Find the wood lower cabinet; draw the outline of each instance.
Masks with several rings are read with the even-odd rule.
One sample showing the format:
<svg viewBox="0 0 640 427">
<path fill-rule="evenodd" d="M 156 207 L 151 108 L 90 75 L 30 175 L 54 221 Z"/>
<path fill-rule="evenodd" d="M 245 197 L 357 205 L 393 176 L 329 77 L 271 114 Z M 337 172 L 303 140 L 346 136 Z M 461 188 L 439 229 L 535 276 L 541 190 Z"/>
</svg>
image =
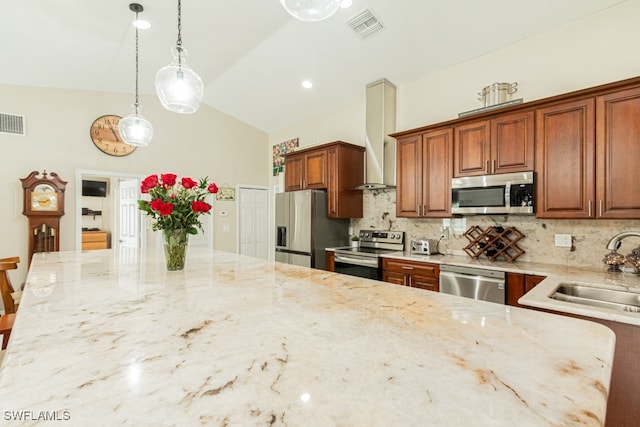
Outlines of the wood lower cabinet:
<svg viewBox="0 0 640 427">
<path fill-rule="evenodd" d="M 295 191 L 307 189 L 314 189 L 327 190 L 327 215 L 331 218 L 361 218 L 363 214 L 363 191 L 352 189 L 364 182 L 364 147 L 358 146 L 340 141 L 330 143 L 315 147 L 300 150 L 287 155 L 285 159 L 285 191 Z"/>
<path fill-rule="evenodd" d="M 516 273 L 506 273 L 506 305 L 529 308 L 518 303 L 518 300 L 543 280 L 547 277 L 543 276 L 533 275 L 528 275 Z"/>
<path fill-rule="evenodd" d="M 451 188 L 452 140 L 453 132 L 451 128 L 444 128 L 399 138 L 397 145 L 397 160 L 396 217 L 431 217 L 442 218 L 451 216 Z"/>
<path fill-rule="evenodd" d="M 439 265 L 430 263 L 396 259 L 390 258 L 383 258 L 382 263 L 383 272 L 382 280 L 386 282 L 404 286 L 414 287 L 437 292 L 439 291 Z"/>
<path fill-rule="evenodd" d="M 495 118 L 471 122 L 455 127 L 454 144 L 454 165 L 453 176 L 459 177 L 530 171 L 534 169 L 534 132 L 534 111 L 520 112 L 500 115 Z"/>
<path fill-rule="evenodd" d="M 86 232 L 82 232 L 82 250 L 86 250 L 107 249 L 108 247 L 107 232 L 103 231 L 90 231 Z"/>
<path fill-rule="evenodd" d="M 326 263 L 325 267 L 326 271 L 335 272 L 335 255 L 334 251 L 326 251 L 326 259 L 325 263 Z"/>
</svg>

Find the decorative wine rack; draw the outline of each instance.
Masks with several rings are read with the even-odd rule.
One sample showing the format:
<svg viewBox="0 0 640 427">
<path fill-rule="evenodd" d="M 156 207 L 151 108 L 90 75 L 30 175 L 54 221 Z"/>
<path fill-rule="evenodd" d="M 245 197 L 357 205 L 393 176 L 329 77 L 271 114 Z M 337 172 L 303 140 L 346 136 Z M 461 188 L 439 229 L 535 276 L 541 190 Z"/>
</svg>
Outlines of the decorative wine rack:
<svg viewBox="0 0 640 427">
<path fill-rule="evenodd" d="M 491 226 L 485 230 L 477 226 L 471 226 L 463 235 L 471 242 L 462 249 L 473 259 L 475 259 L 482 255 L 486 256 L 489 260 L 493 261 L 499 257 L 503 257 L 506 261 L 511 262 L 515 261 L 518 257 L 526 252 L 516 244 L 526 236 L 514 227 Z"/>
</svg>

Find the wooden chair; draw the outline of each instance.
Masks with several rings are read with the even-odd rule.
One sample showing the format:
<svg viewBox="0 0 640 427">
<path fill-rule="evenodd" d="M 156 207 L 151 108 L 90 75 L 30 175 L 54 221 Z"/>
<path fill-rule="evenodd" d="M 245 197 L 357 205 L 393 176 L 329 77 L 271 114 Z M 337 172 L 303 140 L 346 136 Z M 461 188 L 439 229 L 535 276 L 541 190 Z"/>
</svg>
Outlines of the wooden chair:
<svg viewBox="0 0 640 427">
<path fill-rule="evenodd" d="M 8 274 L 8 270 L 14 270 L 18 268 L 18 264 L 20 261 L 20 257 L 12 257 L 8 258 L 4 258 L 0 259 L 0 291 L 4 307 L 5 314 L 10 314 L 15 313 L 22 295 L 21 291 L 16 292 L 12 286 L 10 278 Z"/>
<path fill-rule="evenodd" d="M 14 313 L 6 315 L 0 316 L 0 333 L 3 337 L 2 342 L 2 346 L 0 352 L 0 364 L 1 366 L 4 356 L 5 350 L 7 346 L 13 326 L 16 314 Z"/>
<path fill-rule="evenodd" d="M 0 316 L 0 333 L 3 337 L 2 342 L 2 350 L 6 349 L 14 323 L 16 314 L 12 313 L 13 314 L 8 314 Z"/>
</svg>

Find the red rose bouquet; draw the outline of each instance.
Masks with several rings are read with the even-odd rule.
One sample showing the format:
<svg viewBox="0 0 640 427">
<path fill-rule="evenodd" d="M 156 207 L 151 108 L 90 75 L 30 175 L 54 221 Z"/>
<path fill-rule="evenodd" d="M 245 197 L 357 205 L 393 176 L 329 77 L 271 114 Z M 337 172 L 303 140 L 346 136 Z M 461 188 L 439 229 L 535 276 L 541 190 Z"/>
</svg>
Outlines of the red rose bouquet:
<svg viewBox="0 0 640 427">
<path fill-rule="evenodd" d="M 186 230 L 188 234 L 197 234 L 197 229 L 203 230 L 199 217 L 203 214 L 209 214 L 212 206 L 205 200 L 208 195 L 218 193 L 218 186 L 206 178 L 202 178 L 197 182 L 188 177 L 183 177 L 179 183 L 175 174 L 163 174 L 159 176 L 154 174 L 147 177 L 141 182 L 141 193 L 150 195 L 151 200 L 139 200 L 139 209 L 145 212 L 150 217 L 154 219 L 153 230 L 176 230 L 181 229 Z"/>
</svg>

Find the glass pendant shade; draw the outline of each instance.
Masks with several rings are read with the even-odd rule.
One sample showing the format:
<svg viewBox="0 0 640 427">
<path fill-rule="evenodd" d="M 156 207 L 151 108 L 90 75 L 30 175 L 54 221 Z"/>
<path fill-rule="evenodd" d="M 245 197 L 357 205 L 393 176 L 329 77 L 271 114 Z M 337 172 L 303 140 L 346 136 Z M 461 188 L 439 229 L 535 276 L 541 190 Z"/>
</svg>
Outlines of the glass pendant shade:
<svg viewBox="0 0 640 427">
<path fill-rule="evenodd" d="M 121 119 L 119 122 L 118 128 L 123 141 L 130 145 L 140 147 L 144 147 L 148 146 L 153 136 L 153 127 L 150 122 L 139 114 L 139 107 L 134 106 L 134 111 L 129 115 Z"/>
<path fill-rule="evenodd" d="M 294 17 L 302 21 L 320 21 L 328 18 L 335 14 L 339 8 L 342 0 L 280 0 L 281 4 L 288 13 Z"/>
<path fill-rule="evenodd" d="M 187 51 L 178 46 L 172 50 L 174 57 L 172 63 L 162 68 L 156 73 L 155 80 L 156 93 L 161 103 L 167 110 L 178 113 L 193 113 L 198 110 L 204 94 L 204 85 L 202 79 L 190 68 L 186 64 Z"/>
</svg>

